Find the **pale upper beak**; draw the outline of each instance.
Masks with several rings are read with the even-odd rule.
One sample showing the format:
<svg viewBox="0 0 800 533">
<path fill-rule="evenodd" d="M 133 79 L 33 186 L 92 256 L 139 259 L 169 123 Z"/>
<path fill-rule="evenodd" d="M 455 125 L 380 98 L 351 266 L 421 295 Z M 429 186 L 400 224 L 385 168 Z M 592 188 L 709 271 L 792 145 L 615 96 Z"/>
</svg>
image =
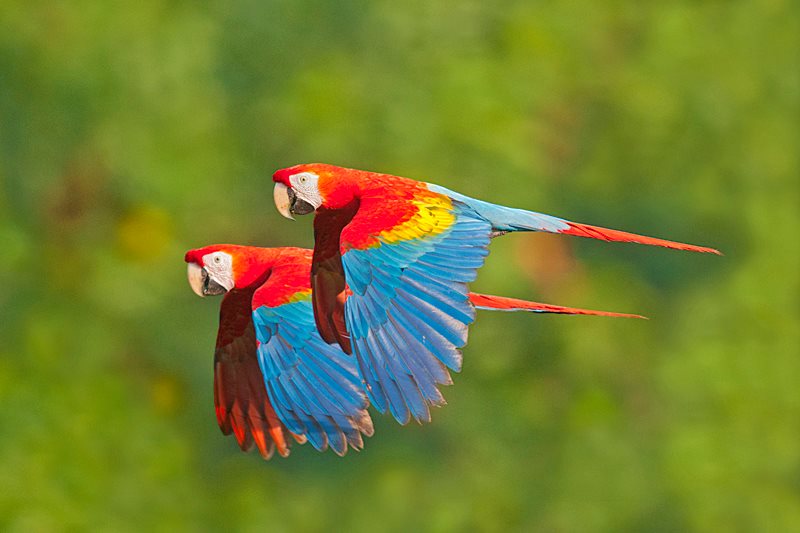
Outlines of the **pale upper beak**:
<svg viewBox="0 0 800 533">
<path fill-rule="evenodd" d="M 189 283 L 193 291 L 199 296 L 204 298 L 203 286 L 205 279 L 204 279 L 207 275 L 200 266 L 195 263 L 188 263 L 188 270 L 187 274 Z"/>
<path fill-rule="evenodd" d="M 224 294 L 234 288 L 233 280 L 228 277 L 220 281 L 211 275 L 206 268 L 202 268 L 195 263 L 189 263 L 187 272 L 189 283 L 193 291 L 198 295 L 202 297 L 211 295 L 211 296 Z"/>
<path fill-rule="evenodd" d="M 294 220 L 294 218 L 291 213 L 291 203 L 288 188 L 284 183 L 276 182 L 274 189 L 274 199 L 275 205 L 279 213 L 286 218 Z"/>
</svg>

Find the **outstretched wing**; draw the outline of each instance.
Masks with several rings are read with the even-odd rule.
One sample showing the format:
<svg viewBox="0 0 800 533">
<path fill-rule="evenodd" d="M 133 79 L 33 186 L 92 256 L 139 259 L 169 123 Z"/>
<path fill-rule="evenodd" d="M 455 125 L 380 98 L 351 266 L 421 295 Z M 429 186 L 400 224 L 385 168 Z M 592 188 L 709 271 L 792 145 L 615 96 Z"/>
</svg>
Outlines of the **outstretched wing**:
<svg viewBox="0 0 800 533">
<path fill-rule="evenodd" d="M 279 454 L 286 457 L 289 453 L 288 432 L 277 416 L 269 399 L 261 374 L 256 353 L 257 345 L 251 314 L 251 293 L 233 292 L 226 294 L 222 302 L 214 362 L 214 398 L 217 421 L 224 435 L 234 434 L 242 450 L 249 451 L 255 443 L 263 458 L 269 459 L 277 448 Z M 303 436 L 293 435 L 298 442 L 304 442 Z"/>
<path fill-rule="evenodd" d="M 326 322 L 335 325 L 342 321 L 335 316 L 342 313 L 347 329 L 338 336 L 348 335 L 371 401 L 379 411 L 389 410 L 400 423 L 407 423 L 412 417 L 421 422 L 430 421 L 429 406 L 446 403 L 437 387 L 451 383 L 448 368 L 459 372 L 462 362 L 460 350 L 467 342 L 468 325 L 475 319 L 475 309 L 469 301 L 467 283 L 473 281 L 488 252 L 492 225 L 466 206 L 443 195 L 418 189 L 411 198 L 370 200 L 362 199 L 357 213 L 342 230 L 340 248 L 342 273 L 351 292 L 342 306 L 333 310 L 334 319 Z M 332 289 L 324 283 L 333 275 L 316 280 L 313 298 L 331 301 L 330 295 L 341 290 L 341 283 Z M 315 226 L 318 241 L 326 226 L 325 214 L 318 214 Z"/>
<path fill-rule="evenodd" d="M 336 345 L 331 345 L 322 340 L 315 325 L 310 292 L 297 293 L 291 302 L 276 306 L 260 305 L 252 311 L 258 345 L 258 360 L 269 396 L 280 419 L 292 432 L 305 435 L 315 448 L 321 451 L 330 446 L 338 455 L 343 455 L 349 446 L 356 449 L 363 448 L 362 433 L 370 437 L 373 432 L 372 421 L 367 411 L 368 403 L 352 357 L 347 355 Z M 267 284 L 258 291 L 270 290 Z M 258 301 L 258 292 L 253 301 Z"/>
</svg>

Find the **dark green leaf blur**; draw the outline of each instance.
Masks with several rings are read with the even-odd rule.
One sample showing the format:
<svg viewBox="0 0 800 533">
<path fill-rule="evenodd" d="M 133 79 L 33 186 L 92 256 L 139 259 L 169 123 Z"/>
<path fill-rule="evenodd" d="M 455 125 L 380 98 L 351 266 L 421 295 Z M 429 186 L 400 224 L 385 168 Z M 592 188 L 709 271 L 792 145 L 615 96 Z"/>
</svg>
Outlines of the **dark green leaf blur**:
<svg viewBox="0 0 800 533">
<path fill-rule="evenodd" d="M 0 530 L 7 531 L 577 531 L 800 531 L 800 164 L 800 8 L 789 0 L 636 2 L 304 0 L 50 2 L 0 1 Z M 475 290 L 566 305 L 645 314 L 650 320 L 481 313 L 472 330 L 463 368 L 430 426 L 402 426 L 376 413 L 376 433 L 363 451 L 342 458 L 297 446 L 287 460 L 244 453 L 216 427 L 212 396 L 212 363 L 219 299 L 197 299 L 186 282 L 183 254 L 188 248 L 223 242 L 272 246 L 313 244 L 310 216 L 293 223 L 278 216 L 271 199 L 271 172 L 301 162 L 324 162 L 415 177 L 489 201 L 546 212 L 578 221 L 721 248 L 722 257 L 548 235 L 520 234 L 497 239 Z"/>
</svg>

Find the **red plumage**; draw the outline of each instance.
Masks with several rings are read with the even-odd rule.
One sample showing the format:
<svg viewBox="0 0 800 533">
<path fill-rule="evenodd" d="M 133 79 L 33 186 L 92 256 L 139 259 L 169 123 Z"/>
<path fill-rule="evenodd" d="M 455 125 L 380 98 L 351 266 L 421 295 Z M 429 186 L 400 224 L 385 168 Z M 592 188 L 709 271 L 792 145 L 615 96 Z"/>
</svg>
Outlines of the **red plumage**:
<svg viewBox="0 0 800 533">
<path fill-rule="evenodd" d="M 612 317 L 627 318 L 638 318 L 642 319 L 647 318 L 640 315 L 600 311 L 554 305 L 498 296 L 470 293 L 469 298 L 473 305 L 479 308 L 489 309 L 503 311 L 518 311 L 522 310 L 536 312 L 560 314 L 581 315 L 588 315 Z"/>
<path fill-rule="evenodd" d="M 723 255 L 717 250 L 712 248 L 699 246 L 645 236 L 627 232 L 584 224 L 566 221 L 570 229 L 558 231 L 562 234 L 577 236 L 601 240 L 611 242 L 626 242 L 657 246 L 673 249 L 706 253 L 711 253 L 717 255 Z"/>
<path fill-rule="evenodd" d="M 220 312 L 220 322 L 214 360 L 214 398 L 217 421 L 222 432 L 227 435 L 233 432 L 242 450 L 247 451 L 255 444 L 263 457 L 269 459 L 276 448 L 280 455 L 287 456 L 289 452 L 288 432 L 275 413 L 267 394 L 256 356 L 257 343 L 251 315 L 252 290 L 234 290 L 225 295 Z"/>
</svg>

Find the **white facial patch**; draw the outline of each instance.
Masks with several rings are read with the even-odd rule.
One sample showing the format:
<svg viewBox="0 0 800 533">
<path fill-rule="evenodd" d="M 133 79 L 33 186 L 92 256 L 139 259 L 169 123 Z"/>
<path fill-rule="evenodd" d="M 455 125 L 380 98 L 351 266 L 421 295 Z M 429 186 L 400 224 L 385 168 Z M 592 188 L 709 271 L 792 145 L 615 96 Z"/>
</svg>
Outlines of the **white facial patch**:
<svg viewBox="0 0 800 533">
<path fill-rule="evenodd" d="M 323 201 L 318 188 L 318 184 L 319 176 L 310 172 L 302 172 L 289 177 L 289 181 L 297 197 L 312 205 L 316 209 L 320 207 Z"/>
<path fill-rule="evenodd" d="M 232 256 L 227 253 L 219 251 L 208 254 L 203 257 L 204 267 L 210 278 L 228 291 L 232 290 L 234 286 L 232 262 Z"/>
</svg>

